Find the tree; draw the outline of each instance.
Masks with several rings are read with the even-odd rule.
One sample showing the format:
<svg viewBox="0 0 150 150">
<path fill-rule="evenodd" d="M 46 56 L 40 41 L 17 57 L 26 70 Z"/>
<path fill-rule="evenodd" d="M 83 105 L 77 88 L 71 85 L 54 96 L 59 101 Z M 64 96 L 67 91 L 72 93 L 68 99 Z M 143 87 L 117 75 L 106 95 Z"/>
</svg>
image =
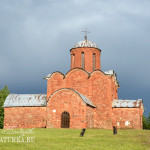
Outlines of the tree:
<svg viewBox="0 0 150 150">
<path fill-rule="evenodd" d="M 149 117 L 147 117 L 147 129 L 150 130 L 150 114 L 149 112 Z"/>
<path fill-rule="evenodd" d="M 143 115 L 142 122 L 143 120 L 143 129 L 145 129 L 150 130 L 150 112 L 148 117 L 147 117 Z"/>
<path fill-rule="evenodd" d="M 143 115 L 142 119 L 143 125 L 143 129 L 147 129 L 147 123 L 146 116 Z"/>
<path fill-rule="evenodd" d="M 3 105 L 6 98 L 9 94 L 10 92 L 6 84 L 5 87 L 1 90 L 0 91 L 0 129 L 4 128 L 3 127 L 4 119 L 4 110 Z"/>
</svg>

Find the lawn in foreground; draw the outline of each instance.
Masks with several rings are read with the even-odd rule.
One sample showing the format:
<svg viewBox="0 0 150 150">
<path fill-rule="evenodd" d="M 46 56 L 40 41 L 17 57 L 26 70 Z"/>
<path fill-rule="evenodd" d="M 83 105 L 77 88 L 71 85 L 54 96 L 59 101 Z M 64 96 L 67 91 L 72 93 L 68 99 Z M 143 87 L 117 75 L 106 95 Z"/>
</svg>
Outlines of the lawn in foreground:
<svg viewBox="0 0 150 150">
<path fill-rule="evenodd" d="M 113 130 L 95 129 L 87 129 L 85 133 L 84 137 L 79 137 L 80 131 L 82 130 L 76 129 L 45 129 L 39 128 L 41 129 L 33 129 L 32 132 L 28 129 L 13 129 L 12 131 L 8 130 L 0 130 L 0 150 L 23 150 L 27 149 L 36 150 L 43 150 L 41 149 L 48 150 L 46 149 L 53 150 L 150 150 L 150 130 L 134 130 L 130 129 L 122 130 L 118 130 L 118 134 L 113 136 L 112 131 Z M 23 132 L 24 134 L 23 139 L 22 138 Z M 9 136 L 9 142 L 8 140 L 7 136 L 8 138 Z M 18 136 L 19 140 L 17 141 Z M 12 139 L 14 140 L 12 143 Z M 27 134 L 24 133 L 25 131 Z"/>
</svg>

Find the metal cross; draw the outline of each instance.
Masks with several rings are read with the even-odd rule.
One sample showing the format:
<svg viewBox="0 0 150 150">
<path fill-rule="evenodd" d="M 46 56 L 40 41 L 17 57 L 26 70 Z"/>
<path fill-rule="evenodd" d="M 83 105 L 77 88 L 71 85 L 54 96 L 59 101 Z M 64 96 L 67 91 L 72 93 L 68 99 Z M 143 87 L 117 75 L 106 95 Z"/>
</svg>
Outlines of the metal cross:
<svg viewBox="0 0 150 150">
<path fill-rule="evenodd" d="M 85 40 L 87 40 L 87 33 L 91 33 L 87 31 L 87 27 L 85 30 L 86 31 L 81 31 L 84 32 L 85 32 Z"/>
</svg>

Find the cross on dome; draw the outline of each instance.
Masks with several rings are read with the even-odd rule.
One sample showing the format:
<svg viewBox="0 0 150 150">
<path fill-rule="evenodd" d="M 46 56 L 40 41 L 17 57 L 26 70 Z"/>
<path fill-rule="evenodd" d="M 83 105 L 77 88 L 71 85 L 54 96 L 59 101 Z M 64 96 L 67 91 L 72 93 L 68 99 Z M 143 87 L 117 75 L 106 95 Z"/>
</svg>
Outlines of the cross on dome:
<svg viewBox="0 0 150 150">
<path fill-rule="evenodd" d="M 87 33 L 91 33 L 87 31 L 87 28 L 85 28 L 85 30 L 81 32 L 85 32 L 85 40 L 87 40 Z"/>
</svg>

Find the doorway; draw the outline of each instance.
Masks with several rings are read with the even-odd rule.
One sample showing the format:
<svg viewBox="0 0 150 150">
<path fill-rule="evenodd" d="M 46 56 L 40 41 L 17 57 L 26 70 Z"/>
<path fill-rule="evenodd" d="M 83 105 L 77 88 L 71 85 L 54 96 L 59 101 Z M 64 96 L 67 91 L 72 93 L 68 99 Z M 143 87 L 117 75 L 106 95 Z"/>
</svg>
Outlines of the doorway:
<svg viewBox="0 0 150 150">
<path fill-rule="evenodd" d="M 70 126 L 70 116 L 68 112 L 63 112 L 61 116 L 61 128 L 69 128 Z"/>
</svg>

